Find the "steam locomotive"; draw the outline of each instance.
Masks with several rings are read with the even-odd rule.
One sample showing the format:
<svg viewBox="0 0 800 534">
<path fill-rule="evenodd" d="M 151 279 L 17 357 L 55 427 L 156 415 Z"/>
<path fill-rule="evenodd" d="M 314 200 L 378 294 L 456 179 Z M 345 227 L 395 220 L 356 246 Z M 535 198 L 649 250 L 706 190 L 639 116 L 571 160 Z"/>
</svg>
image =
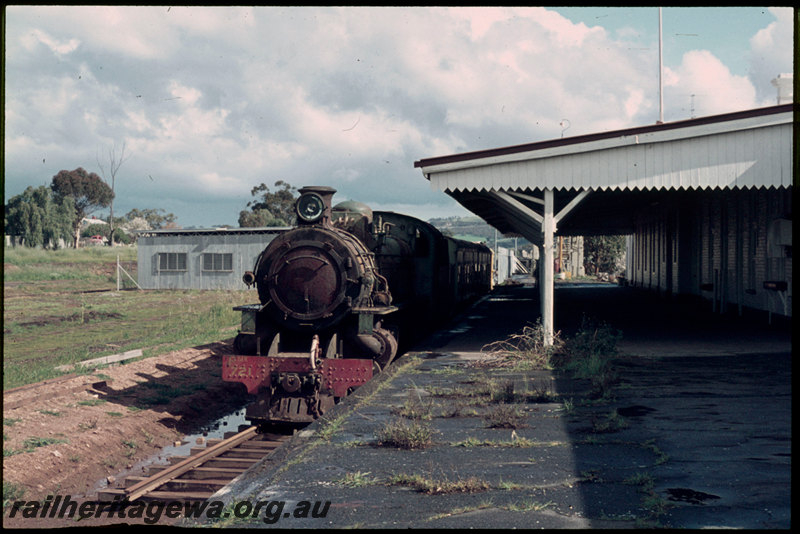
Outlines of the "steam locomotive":
<svg viewBox="0 0 800 534">
<path fill-rule="evenodd" d="M 244 273 L 243 282 L 257 287 L 260 303 L 233 308 L 242 312 L 241 328 L 234 342 L 235 354 L 223 356 L 223 380 L 243 383 L 257 399 L 247 407 L 246 417 L 256 425 L 276 422 L 307 423 L 322 415 L 343 397 L 387 367 L 397 355 L 400 346 L 407 346 L 432 326 L 450 317 L 461 305 L 489 291 L 492 284 L 492 250 L 486 246 L 446 237 L 430 224 L 409 216 L 373 210 L 361 203 L 349 200 L 332 207 L 332 187 L 303 187 L 295 206 L 299 226 L 276 237 L 257 257 L 253 271 Z"/>
</svg>

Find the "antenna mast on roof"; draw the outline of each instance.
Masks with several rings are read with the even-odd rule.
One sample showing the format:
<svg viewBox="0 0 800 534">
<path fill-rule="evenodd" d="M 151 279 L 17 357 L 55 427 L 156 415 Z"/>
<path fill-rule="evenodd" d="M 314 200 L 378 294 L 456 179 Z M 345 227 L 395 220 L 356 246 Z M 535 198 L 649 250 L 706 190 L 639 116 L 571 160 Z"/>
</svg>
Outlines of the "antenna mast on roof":
<svg viewBox="0 0 800 534">
<path fill-rule="evenodd" d="M 663 107 L 663 56 L 662 45 L 663 41 L 662 36 L 662 8 L 659 6 L 659 117 L 658 124 L 662 124 L 664 120 Z"/>
</svg>

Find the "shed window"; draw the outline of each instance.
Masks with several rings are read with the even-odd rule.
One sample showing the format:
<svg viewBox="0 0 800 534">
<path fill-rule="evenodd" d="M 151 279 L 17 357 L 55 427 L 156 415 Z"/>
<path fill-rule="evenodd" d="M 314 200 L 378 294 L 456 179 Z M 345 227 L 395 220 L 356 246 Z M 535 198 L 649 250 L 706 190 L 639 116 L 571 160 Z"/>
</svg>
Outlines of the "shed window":
<svg viewBox="0 0 800 534">
<path fill-rule="evenodd" d="M 158 253 L 159 261 L 159 271 L 186 271 L 187 269 L 186 253 Z"/>
<path fill-rule="evenodd" d="M 232 253 L 203 253 L 203 271 L 220 272 L 228 272 L 232 271 Z"/>
</svg>

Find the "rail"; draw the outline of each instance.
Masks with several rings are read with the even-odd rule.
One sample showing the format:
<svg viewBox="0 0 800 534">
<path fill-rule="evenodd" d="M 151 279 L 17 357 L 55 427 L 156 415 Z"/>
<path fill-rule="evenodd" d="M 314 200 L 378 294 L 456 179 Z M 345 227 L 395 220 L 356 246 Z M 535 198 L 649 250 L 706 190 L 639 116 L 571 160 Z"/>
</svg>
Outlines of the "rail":
<svg viewBox="0 0 800 534">
<path fill-rule="evenodd" d="M 256 436 L 257 427 L 253 426 L 242 432 L 217 444 L 198 454 L 192 456 L 168 468 L 161 472 L 126 489 L 126 498 L 130 503 L 162 485 L 195 468 L 213 458 Z"/>
</svg>

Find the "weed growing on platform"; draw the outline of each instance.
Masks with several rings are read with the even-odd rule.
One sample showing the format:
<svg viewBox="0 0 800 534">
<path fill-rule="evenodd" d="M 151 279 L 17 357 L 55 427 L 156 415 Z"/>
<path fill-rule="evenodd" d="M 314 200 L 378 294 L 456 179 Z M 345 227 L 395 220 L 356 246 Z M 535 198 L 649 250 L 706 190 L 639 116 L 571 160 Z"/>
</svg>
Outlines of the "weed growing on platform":
<svg viewBox="0 0 800 534">
<path fill-rule="evenodd" d="M 458 507 L 446 512 L 436 514 L 427 520 L 431 521 L 459 515 L 480 510 L 494 508 L 497 506 L 490 500 L 489 500 L 478 503 L 477 505 Z"/>
<path fill-rule="evenodd" d="M 491 402 L 496 403 L 511 403 L 515 401 L 514 384 L 513 380 L 495 380 L 493 379 L 489 381 L 488 388 L 488 392 Z"/>
<path fill-rule="evenodd" d="M 444 404 L 441 408 L 437 416 L 444 418 L 469 417 L 476 417 L 479 415 L 478 410 L 474 407 L 476 403 L 471 403 L 461 399 L 456 399 L 451 402 Z"/>
<path fill-rule="evenodd" d="M 409 391 L 407 400 L 402 407 L 393 410 L 393 413 L 409 419 L 420 420 L 428 420 L 432 419 L 433 398 L 423 402 L 420 392 L 416 388 Z"/>
<path fill-rule="evenodd" d="M 557 402 L 559 398 L 559 394 L 553 389 L 553 382 L 546 380 L 534 381 L 532 385 L 528 383 L 527 378 L 523 378 L 523 384 L 522 391 L 518 393 L 519 401 L 529 403 L 548 403 Z"/>
<path fill-rule="evenodd" d="M 361 487 L 373 485 L 377 483 L 378 479 L 370 476 L 370 472 L 364 472 L 359 471 L 348 473 L 338 481 L 339 485 L 347 487 Z"/>
<path fill-rule="evenodd" d="M 446 479 L 438 480 L 425 477 L 421 475 L 416 475 L 399 474 L 391 477 L 389 481 L 389 485 L 400 485 L 409 487 L 421 493 L 432 495 L 436 495 L 462 493 L 474 493 L 489 490 L 491 487 L 489 483 L 474 477 L 452 481 Z"/>
<path fill-rule="evenodd" d="M 492 408 L 483 418 L 489 428 L 502 428 L 515 429 L 527 426 L 525 422 L 527 419 L 526 415 L 516 406 L 507 404 L 503 404 Z"/>
<path fill-rule="evenodd" d="M 533 511 L 537 512 L 545 510 L 554 506 L 554 502 L 550 501 L 542 503 L 535 501 L 524 501 L 521 503 L 511 503 L 503 508 L 507 510 L 513 512 L 526 512 Z"/>
<path fill-rule="evenodd" d="M 551 369 L 551 358 L 562 350 L 563 342 L 558 331 L 553 336 L 553 343 L 549 346 L 545 344 L 545 332 L 540 318 L 535 323 L 526 325 L 521 333 L 513 335 L 507 339 L 490 343 L 482 348 L 482 352 L 487 353 L 487 358 L 478 364 L 483 366 L 522 368 L 532 369 L 536 368 L 543 369 Z"/>
<path fill-rule="evenodd" d="M 620 416 L 616 409 L 613 410 L 603 418 L 594 419 L 592 430 L 596 433 L 613 433 L 628 427 L 629 423 L 624 417 Z"/>
<path fill-rule="evenodd" d="M 623 484 L 631 485 L 640 487 L 642 492 L 648 492 L 652 490 L 654 486 L 654 480 L 652 476 L 648 473 L 638 472 L 623 480 Z"/>
<path fill-rule="evenodd" d="M 562 349 L 553 358 L 551 362 L 554 367 L 570 373 L 576 378 L 590 380 L 591 387 L 590 398 L 607 398 L 610 394 L 611 389 L 618 379 L 617 374 L 611 367 L 610 362 L 612 357 L 617 354 L 617 344 L 622 336 L 621 332 L 604 323 L 598 324 L 584 316 L 580 330 L 565 342 Z"/>
<path fill-rule="evenodd" d="M 400 419 L 392 422 L 388 423 L 379 430 L 377 434 L 378 443 L 382 446 L 392 446 L 405 449 L 413 449 L 424 448 L 432 442 L 432 438 L 433 432 L 429 425 L 418 420 L 414 420 L 408 421 Z"/>
</svg>

